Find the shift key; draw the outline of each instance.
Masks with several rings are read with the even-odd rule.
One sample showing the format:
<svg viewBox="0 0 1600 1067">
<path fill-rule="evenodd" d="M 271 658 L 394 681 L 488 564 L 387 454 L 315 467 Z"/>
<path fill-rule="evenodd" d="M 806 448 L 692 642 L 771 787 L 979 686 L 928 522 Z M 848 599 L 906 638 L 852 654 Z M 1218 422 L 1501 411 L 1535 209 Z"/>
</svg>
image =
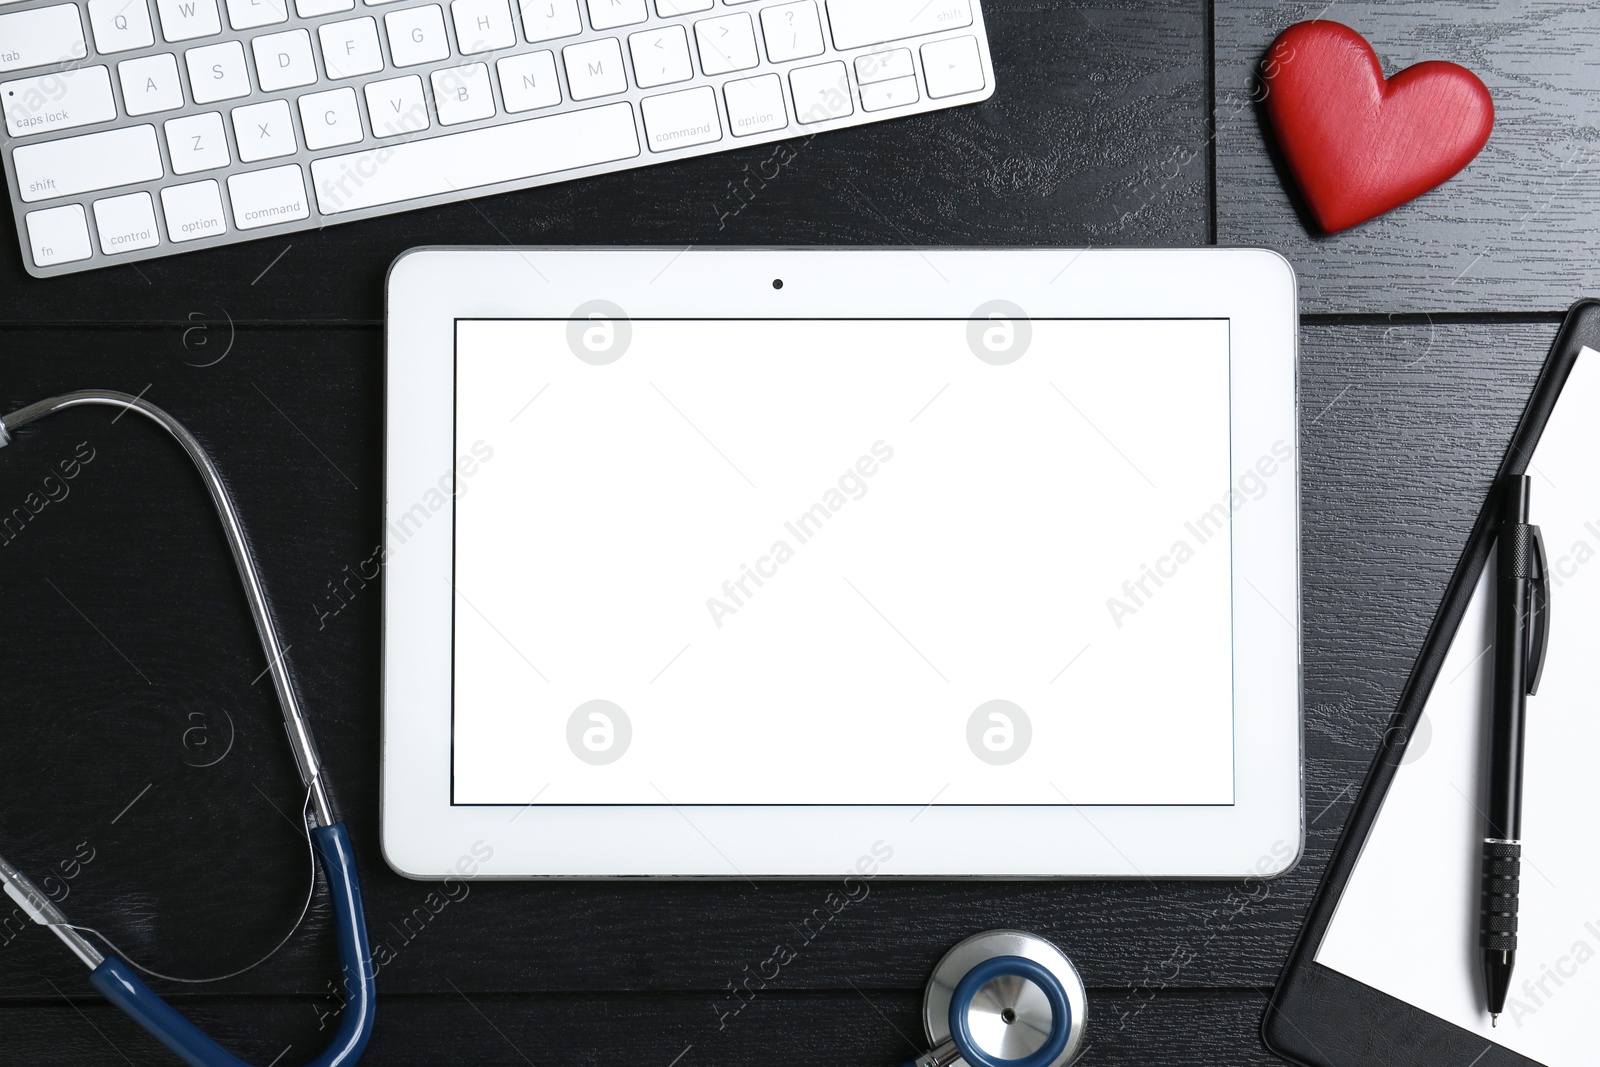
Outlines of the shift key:
<svg viewBox="0 0 1600 1067">
<path fill-rule="evenodd" d="M 164 174 L 154 126 L 142 125 L 15 147 L 12 155 L 17 182 L 24 202 L 31 202 L 159 179 Z"/>
<path fill-rule="evenodd" d="M 973 17 L 970 0 L 828 0 L 827 6 L 835 47 L 841 51 L 972 25 Z"/>
<path fill-rule="evenodd" d="M 116 119 L 116 109 L 107 66 L 93 66 L 0 83 L 0 105 L 4 111 L 7 130 L 16 137 L 49 132 Z"/>
</svg>

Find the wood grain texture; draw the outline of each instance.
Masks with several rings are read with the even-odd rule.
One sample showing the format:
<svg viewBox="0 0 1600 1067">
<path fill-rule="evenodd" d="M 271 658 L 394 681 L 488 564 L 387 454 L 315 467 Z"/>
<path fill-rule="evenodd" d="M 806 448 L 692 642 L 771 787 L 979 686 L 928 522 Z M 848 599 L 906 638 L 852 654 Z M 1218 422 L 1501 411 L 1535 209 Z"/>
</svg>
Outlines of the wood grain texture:
<svg viewBox="0 0 1600 1067">
<path fill-rule="evenodd" d="M 1489 81 L 1502 121 L 1483 156 L 1451 184 L 1372 225 L 1330 240 L 1308 239 L 1270 166 L 1247 76 L 1277 31 L 1319 8 L 1226 0 L 1216 6 L 1216 190 L 1210 177 L 1206 6 L 997 0 L 987 4 L 1000 86 L 986 105 L 816 138 L 736 213 L 733 189 L 770 157 L 760 149 L 43 283 L 23 276 L 15 249 L 0 251 L 0 411 L 85 384 L 140 392 L 179 415 L 209 445 L 236 496 L 359 857 L 373 941 L 385 947 L 373 1064 L 670 1064 L 760 1065 L 897 1062 L 919 1034 L 920 989 L 933 962 L 960 935 L 1003 924 L 1040 931 L 1068 948 L 1089 982 L 1096 1023 L 1086 1064 L 1267 1065 L 1258 1030 L 1262 1011 L 1557 325 L 1551 312 L 1596 280 L 1585 246 L 1595 229 L 1594 120 L 1584 109 L 1600 27 L 1578 3 L 1435 5 L 1406 0 L 1336 10 L 1373 40 L 1389 71 L 1429 57 L 1461 61 Z M 1170 882 L 1003 883 L 873 882 L 870 897 L 835 917 L 758 998 L 719 1028 L 729 991 L 820 904 L 824 883 L 419 884 L 389 872 L 378 851 L 377 775 L 380 590 L 370 585 L 341 606 L 328 588 L 372 552 L 380 531 L 382 333 L 381 320 L 383 270 L 398 251 L 423 243 L 1203 244 L 1214 226 L 1223 243 L 1263 243 L 1286 252 L 1300 273 L 1305 312 L 1365 312 L 1363 320 L 1314 319 L 1302 330 L 1302 481 L 1307 851 L 1299 868 L 1267 886 Z M 223 973 L 257 959 L 285 934 L 304 899 L 309 866 L 292 818 L 301 796 L 226 548 L 192 472 L 165 436 L 135 420 L 89 410 L 31 427 L 0 462 L 0 670 L 7 692 L 0 849 L 48 885 L 75 921 L 101 928 L 138 960 L 180 976 Z M 0 915 L 0 1064 L 165 1064 L 171 1059 L 86 987 L 81 969 L 49 936 Z M 290 1064 L 314 1048 L 336 966 L 321 892 L 303 929 L 262 968 L 201 990 L 155 983 L 239 1053 Z M 31 494 L 57 497 L 12 531 L 4 521 Z M 94 452 L 69 481 L 59 475 L 83 443 Z"/>
<path fill-rule="evenodd" d="M 1442 4 L 1419 0 L 1380 0 L 1338 5 L 1270 0 L 1219 0 L 1215 9 L 1217 237 L 1220 243 L 1274 247 L 1289 257 L 1299 273 L 1304 312 L 1557 311 L 1600 287 L 1600 265 L 1588 247 L 1600 221 L 1600 118 L 1594 104 L 1600 85 L 1600 25 L 1591 6 L 1581 2 Z M 1495 102 L 1496 127 L 1479 157 L 1446 185 L 1357 229 L 1325 238 L 1309 232 L 1277 173 L 1258 102 L 1257 71 L 1270 43 L 1285 26 L 1324 13 L 1368 37 L 1388 74 L 1432 58 L 1460 63 L 1482 77 Z"/>
<path fill-rule="evenodd" d="M 703 998 L 653 995 L 508 997 L 452 992 L 441 998 L 390 997 L 380 1005 L 376 1032 L 366 1063 L 410 1065 L 472 1064 L 477 1067 L 612 1067 L 619 1064 L 688 1067 L 757 1064 L 767 1067 L 815 1067 L 819 1064 L 895 1064 L 924 1049 L 912 1046 L 922 1035 L 919 992 L 844 991 L 815 994 L 772 992 L 759 997 L 721 1030 L 712 1005 Z M 1094 1015 L 1083 1064 L 1133 1063 L 1171 1067 L 1265 1067 L 1279 1062 L 1263 1049 L 1240 1048 L 1236 1036 L 1256 1026 L 1265 1004 L 1264 989 L 1199 995 L 1167 991 L 1144 1002 L 1135 1016 Z M 113 1009 L 88 997 L 70 1004 L 58 996 L 49 1002 L 0 1008 L 9 1061 L 45 1067 L 165 1067 L 172 1062 L 159 1047 Z M 184 1007 L 225 1045 L 264 1064 L 289 1048 L 284 1064 L 294 1063 L 318 1045 L 318 1004 L 302 998 L 209 999 Z"/>
<path fill-rule="evenodd" d="M 1088 1063 L 1265 1063 L 1257 1034 L 1262 991 L 1274 982 L 1477 509 L 1556 324 L 1420 323 L 1307 326 L 1302 349 L 1307 853 L 1299 869 L 1266 886 L 1197 882 L 961 883 L 880 881 L 801 950 L 768 1001 L 740 1015 L 736 1040 L 700 1063 L 846 1062 L 849 1051 L 901 1052 L 852 983 L 908 1031 L 928 968 L 957 937 L 996 925 L 1027 927 L 1058 940 L 1078 962 L 1105 1018 L 1119 1019 Z M 453 1048 L 498 1063 L 476 1010 L 451 1004 L 464 991 L 540 1063 L 613 1063 L 540 998 L 592 993 L 611 1047 L 643 1047 L 659 1029 L 695 1042 L 727 993 L 821 903 L 826 883 L 553 884 L 472 883 L 446 888 L 400 879 L 381 863 L 377 837 L 379 599 L 374 588 L 329 617 L 327 584 L 370 553 L 378 535 L 381 452 L 381 332 L 374 328 L 257 329 L 189 334 L 174 328 L 1 330 L 0 409 L 87 384 L 137 391 L 181 416 L 209 446 L 238 500 L 340 803 L 357 843 L 373 936 L 390 950 L 379 977 L 385 1031 L 369 1063 L 447 1062 Z M 26 429 L 0 456 L 0 521 L 85 441 L 95 450 L 61 500 L 48 504 L 0 547 L 0 603 L 24 607 L 0 618 L 0 672 L 7 680 L 7 769 L 0 781 L 0 838 L 7 856 L 40 878 L 54 870 L 71 918 L 102 929 L 140 961 L 178 975 L 218 974 L 253 960 L 283 936 L 302 898 L 307 861 L 288 817 L 301 799 L 270 695 L 253 682 L 263 667 L 221 537 L 183 457 L 153 427 L 84 410 Z M 0 934 L 0 1062 L 47 1062 L 59 1047 L 95 1063 L 100 1039 L 55 992 L 82 988 L 82 971 L 48 935 L 32 928 Z M 336 970 L 321 896 L 304 930 L 264 967 L 206 991 L 247 1002 L 218 1026 L 239 1038 L 276 1025 L 297 1041 Z M 112 1034 L 114 1013 L 83 1005 Z M 94 853 L 65 876 L 82 843 Z"/>
<path fill-rule="evenodd" d="M 1210 180 L 1203 149 L 1208 136 L 1205 4 L 1197 0 L 1153 6 L 1123 2 L 1057 3 L 1052 0 L 993 0 L 985 5 L 998 81 L 995 96 L 984 104 L 792 141 L 672 164 L 42 282 L 25 276 L 17 247 L 0 248 L 0 322 L 111 323 L 382 321 L 384 272 L 406 248 L 432 244 L 1079 245 L 1191 245 L 1205 242 L 1209 232 Z M 1173 158 L 1180 149 L 1190 150 L 1181 167 Z"/>
</svg>

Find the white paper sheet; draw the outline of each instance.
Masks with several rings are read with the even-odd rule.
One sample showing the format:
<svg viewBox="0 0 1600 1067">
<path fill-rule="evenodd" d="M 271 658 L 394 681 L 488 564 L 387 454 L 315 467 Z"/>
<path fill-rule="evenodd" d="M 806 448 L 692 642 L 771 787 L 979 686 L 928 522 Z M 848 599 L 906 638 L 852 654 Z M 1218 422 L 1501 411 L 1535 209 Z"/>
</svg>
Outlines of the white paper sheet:
<svg viewBox="0 0 1600 1067">
<path fill-rule="evenodd" d="M 1542 686 L 1529 703 L 1526 738 L 1519 946 L 1510 999 L 1496 1029 L 1486 1016 L 1477 943 L 1485 758 L 1492 661 L 1492 558 L 1480 581 L 1403 760 L 1317 955 L 1318 962 L 1551 1067 L 1593 1067 L 1600 1044 L 1594 1021 L 1600 1006 L 1600 521 L 1600 354 L 1585 347 L 1580 355 L 1532 459 L 1532 520 L 1542 527 L 1552 573 L 1551 636 Z"/>
</svg>

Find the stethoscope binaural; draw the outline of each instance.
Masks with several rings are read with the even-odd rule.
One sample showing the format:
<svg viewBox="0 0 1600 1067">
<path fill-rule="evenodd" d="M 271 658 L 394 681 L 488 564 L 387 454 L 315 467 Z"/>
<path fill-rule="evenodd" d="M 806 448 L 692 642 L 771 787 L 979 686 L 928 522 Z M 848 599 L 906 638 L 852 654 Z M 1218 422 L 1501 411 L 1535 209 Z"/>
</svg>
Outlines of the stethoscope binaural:
<svg viewBox="0 0 1600 1067">
<path fill-rule="evenodd" d="M 1081 1053 L 1087 1026 L 1087 992 L 1075 967 L 1061 950 L 1042 937 L 1014 930 L 995 930 L 971 936 L 950 949 L 936 966 L 925 992 L 924 1023 L 932 1047 L 905 1067 L 1065 1067 Z M 306 1067 L 349 1067 L 361 1057 L 371 1035 L 375 1014 L 375 975 L 348 832 L 335 817 L 311 733 L 297 702 L 281 647 L 235 508 L 208 453 L 174 417 L 136 396 L 112 391 L 78 391 L 32 404 L 0 419 L 0 449 L 11 443 L 11 432 L 49 414 L 80 406 L 101 405 L 136 412 L 162 427 L 178 441 L 197 468 L 221 520 L 271 672 L 288 736 L 316 823 L 310 834 L 332 894 L 335 925 L 348 999 L 334 1040 Z M 117 955 L 104 956 L 27 876 L 0 856 L 0 887 L 33 921 L 50 929 L 91 971 L 90 984 L 192 1067 L 246 1067 L 242 1062 L 166 1004 Z"/>
<path fill-rule="evenodd" d="M 1074 965 L 1060 949 L 1040 936 L 1013 930 L 994 930 L 971 936 L 951 948 L 936 966 L 926 988 L 923 1013 L 927 1037 L 933 1048 L 908 1062 L 905 1067 L 1063 1067 L 1081 1054 L 1088 1024 L 1086 989 Z"/>
<path fill-rule="evenodd" d="M 208 453 L 180 423 L 158 407 L 130 394 L 107 391 L 78 391 L 29 405 L 0 419 L 0 448 L 11 442 L 11 432 L 46 415 L 80 406 L 109 406 L 138 413 L 162 427 L 178 441 L 197 468 L 221 520 L 269 666 L 293 753 L 309 798 L 315 824 L 309 834 L 328 882 L 347 998 L 340 1024 L 330 1044 L 306 1067 L 345 1067 L 358 1061 L 371 1036 L 375 1013 L 375 978 L 350 839 L 346 828 L 335 816 L 310 730 L 299 708 L 261 584 L 231 500 Z M 192 1067 L 246 1067 L 243 1063 L 160 999 L 117 955 L 103 955 L 28 877 L 0 856 L 0 886 L 33 921 L 48 928 L 91 970 L 90 984 Z"/>
</svg>

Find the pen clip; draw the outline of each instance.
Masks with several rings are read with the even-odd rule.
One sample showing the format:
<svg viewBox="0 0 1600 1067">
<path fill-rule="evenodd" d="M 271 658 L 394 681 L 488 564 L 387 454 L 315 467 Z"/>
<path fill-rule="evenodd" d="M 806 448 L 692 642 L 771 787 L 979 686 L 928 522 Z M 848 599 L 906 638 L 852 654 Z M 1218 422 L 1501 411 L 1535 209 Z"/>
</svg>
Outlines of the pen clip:
<svg viewBox="0 0 1600 1067">
<path fill-rule="evenodd" d="M 1545 548 L 1540 527 L 1532 524 L 1531 529 L 1535 557 L 1534 562 L 1536 573 L 1531 582 L 1530 627 L 1532 631 L 1529 641 L 1525 676 L 1527 680 L 1526 691 L 1528 695 L 1536 694 L 1542 674 L 1549 637 L 1549 614 L 1550 610 Z"/>
</svg>

